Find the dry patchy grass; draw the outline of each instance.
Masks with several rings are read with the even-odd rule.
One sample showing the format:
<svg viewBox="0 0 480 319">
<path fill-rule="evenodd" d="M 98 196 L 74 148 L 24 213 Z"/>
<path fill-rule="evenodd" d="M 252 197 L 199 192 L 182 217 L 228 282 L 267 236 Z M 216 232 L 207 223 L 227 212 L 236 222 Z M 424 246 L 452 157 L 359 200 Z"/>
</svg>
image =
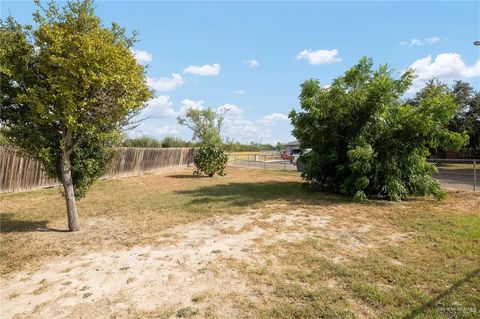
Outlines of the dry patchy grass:
<svg viewBox="0 0 480 319">
<path fill-rule="evenodd" d="M 65 300 L 86 299 L 68 309 L 70 319 L 80 315 L 93 318 L 101 313 L 120 318 L 138 317 L 155 318 L 189 317 L 220 318 L 476 318 L 480 309 L 480 202 L 479 195 L 471 192 L 450 192 L 447 200 L 415 199 L 399 203 L 373 201 L 356 205 L 344 197 L 304 190 L 296 173 L 229 168 L 226 177 L 204 178 L 191 176 L 191 168 L 136 177 L 100 182 L 78 206 L 83 228 L 79 233 L 62 232 L 65 228 L 64 203 L 57 190 L 53 189 L 19 194 L 2 195 L 1 228 L 2 278 L 24 288 L 33 280 L 32 292 L 11 290 L 4 303 L 22 302 L 22 298 L 58 293 L 53 301 L 40 303 L 34 307 L 32 314 L 52 316 L 52 304 Z M 94 271 L 118 293 L 112 296 L 94 289 L 94 280 L 84 274 Z M 144 310 L 126 292 L 125 287 L 135 287 L 135 294 L 144 301 L 153 296 L 163 303 Z M 173 289 L 178 295 L 157 295 L 162 289 Z M 125 285 L 114 285 L 117 278 L 124 278 Z M 141 278 L 148 273 L 159 278 Z M 83 276 L 88 285 L 76 279 Z"/>
</svg>

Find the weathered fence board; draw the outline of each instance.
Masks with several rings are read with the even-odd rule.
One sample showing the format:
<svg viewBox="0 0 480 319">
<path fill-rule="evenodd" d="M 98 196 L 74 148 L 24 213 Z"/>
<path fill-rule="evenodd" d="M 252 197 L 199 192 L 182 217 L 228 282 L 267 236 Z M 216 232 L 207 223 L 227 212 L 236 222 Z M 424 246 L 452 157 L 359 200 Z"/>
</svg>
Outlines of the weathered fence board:
<svg viewBox="0 0 480 319">
<path fill-rule="evenodd" d="M 139 175 L 146 172 L 150 172 L 169 167 L 179 167 L 192 165 L 195 148 L 120 148 L 119 156 L 112 163 L 110 171 L 104 178 L 110 178 Z M 60 184 L 57 180 L 49 178 L 43 170 L 40 162 L 33 158 L 22 155 L 16 151 L 0 147 L 0 193 L 18 192 L 54 186 Z"/>
</svg>

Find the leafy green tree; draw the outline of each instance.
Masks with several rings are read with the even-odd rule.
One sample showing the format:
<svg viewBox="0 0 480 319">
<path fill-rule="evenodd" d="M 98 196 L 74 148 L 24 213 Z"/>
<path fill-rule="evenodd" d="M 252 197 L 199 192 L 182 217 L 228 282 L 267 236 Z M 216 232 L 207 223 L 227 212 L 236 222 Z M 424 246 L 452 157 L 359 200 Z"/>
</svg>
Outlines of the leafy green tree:
<svg viewBox="0 0 480 319">
<path fill-rule="evenodd" d="M 194 146 L 194 143 L 187 141 L 185 141 L 178 137 L 168 136 L 164 138 L 163 138 L 161 143 L 164 148 L 184 147 L 190 147 Z"/>
<path fill-rule="evenodd" d="M 476 153 L 480 153 L 480 92 L 474 90 L 472 86 L 469 83 L 461 81 L 456 81 L 451 90 L 455 101 L 459 106 L 459 108 L 449 123 L 449 127 L 452 131 L 461 132 L 466 132 L 469 137 L 469 142 L 467 146 Z"/>
<path fill-rule="evenodd" d="M 194 160 L 196 168 L 195 174 L 203 173 L 211 177 L 215 174 L 223 175 L 228 159 L 223 148 L 222 139 L 220 133 L 224 119 L 224 115 L 227 109 L 215 112 L 212 108 L 200 109 L 191 108 L 187 110 L 185 117 L 177 117 L 178 124 L 189 127 L 193 132 L 193 140 L 199 141 L 200 147 L 195 155 Z"/>
<path fill-rule="evenodd" d="M 115 24 L 108 28 L 102 26 L 100 19 L 95 15 L 92 0 L 70 1 L 60 8 L 52 1 L 44 8 L 36 0 L 39 10 L 33 14 L 35 26 L 22 26 L 9 17 L 0 23 L 0 82 L 2 90 L 0 120 L 8 140 L 26 153 L 39 159 L 50 176 L 58 178 L 62 182 L 67 206 L 68 226 L 71 231 L 77 231 L 79 227 L 75 198 L 82 198 L 96 179 L 105 173 L 115 153 L 115 148 L 120 142 L 121 131 L 152 95 L 147 86 L 143 67 L 137 63 L 131 51 L 135 38 L 126 36 L 124 29 Z"/>
<path fill-rule="evenodd" d="M 220 134 L 221 126 L 223 125 L 224 115 L 227 110 L 219 111 L 215 112 L 212 108 L 198 109 L 191 108 L 187 110 L 185 117 L 177 116 L 177 122 L 181 125 L 188 127 L 193 131 L 193 139 L 203 145 L 216 145 L 218 146 L 222 145 L 222 139 Z"/>
<path fill-rule="evenodd" d="M 312 151 L 302 156 L 302 160 L 305 164 L 305 169 L 302 175 L 308 183 L 322 187 L 328 190 L 353 196 L 355 200 L 362 200 L 369 196 L 383 196 L 391 200 L 401 200 L 410 195 L 427 195 L 432 194 L 438 198 L 444 197 L 444 193 L 438 182 L 431 177 L 434 167 L 425 161 L 430 148 L 442 147 L 446 149 L 459 149 L 467 140 L 467 135 L 449 131 L 446 126 L 458 107 L 455 103 L 454 98 L 444 87 L 434 86 L 425 92 L 417 105 L 405 104 L 402 97 L 411 85 L 415 75 L 409 70 L 397 79 L 392 76 L 393 72 L 385 64 L 374 71 L 372 59 L 363 58 L 343 75 L 334 80 L 330 88 L 322 88 L 317 80 L 308 80 L 301 85 L 300 104 L 302 112 L 291 111 L 290 116 L 293 126 L 293 135 L 300 141 L 302 148 L 311 148 Z"/>
<path fill-rule="evenodd" d="M 148 136 L 140 136 L 142 137 L 125 139 L 122 144 L 123 146 L 128 147 L 151 148 L 161 148 L 162 146 L 162 142 L 152 137 Z"/>
<path fill-rule="evenodd" d="M 464 146 L 467 147 L 475 153 L 480 151 L 480 92 L 474 90 L 474 89 L 469 83 L 461 81 L 456 81 L 453 86 L 449 88 L 446 84 L 434 78 L 426 83 L 426 84 L 413 98 L 406 101 L 407 104 L 418 105 L 425 95 L 432 90 L 438 87 L 442 90 L 448 91 L 453 95 L 454 101 L 459 107 L 456 110 L 448 123 L 448 128 L 452 131 L 460 133 L 466 133 L 469 137 L 468 143 Z"/>
</svg>

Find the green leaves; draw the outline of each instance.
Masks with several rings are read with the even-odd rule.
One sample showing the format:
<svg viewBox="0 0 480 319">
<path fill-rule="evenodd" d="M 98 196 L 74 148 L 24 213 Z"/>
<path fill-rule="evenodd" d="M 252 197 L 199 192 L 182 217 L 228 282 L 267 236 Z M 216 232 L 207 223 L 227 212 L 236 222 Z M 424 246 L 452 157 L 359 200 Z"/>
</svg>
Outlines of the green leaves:
<svg viewBox="0 0 480 319">
<path fill-rule="evenodd" d="M 414 105 L 403 102 L 402 97 L 411 85 L 414 73 L 407 71 L 398 79 L 393 78 L 393 73 L 385 64 L 374 71 L 372 59 L 363 58 L 342 76 L 332 81 L 331 88 L 322 88 L 317 80 L 307 80 L 301 86 L 300 100 L 301 112 L 292 111 L 289 116 L 294 127 L 293 134 L 300 142 L 303 148 L 311 148 L 312 152 L 304 155 L 302 159 L 306 166 L 302 175 L 308 183 L 317 184 L 332 191 L 348 194 L 358 201 L 364 200 L 368 196 L 384 196 L 391 200 L 400 200 L 411 195 L 433 195 L 440 199 L 445 194 L 438 183 L 430 176 L 433 167 L 425 162 L 430 148 L 441 147 L 448 149 L 459 149 L 466 141 L 466 135 L 448 131 L 446 126 L 458 107 L 453 98 L 443 86 L 431 86 Z"/>
<path fill-rule="evenodd" d="M 187 110 L 185 117 L 177 117 L 177 122 L 181 125 L 183 125 L 189 128 L 193 131 L 193 139 L 199 141 L 203 145 L 218 146 L 222 144 L 222 141 L 220 133 L 221 126 L 223 125 L 224 115 L 227 110 L 219 112 L 215 112 L 211 107 L 204 109 L 197 109 L 191 108 Z"/>
<path fill-rule="evenodd" d="M 41 160 L 47 172 L 53 177 L 61 178 L 59 166 L 62 147 L 68 152 L 72 165 L 73 182 L 77 195 L 83 196 L 93 182 L 106 171 L 114 153 L 114 146 L 119 143 L 119 133 L 152 95 L 147 86 L 143 67 L 137 63 L 130 49 L 135 39 L 125 35 L 125 30 L 115 24 L 110 28 L 104 27 L 94 11 L 93 0 L 78 1 L 71 0 L 61 8 L 52 1 L 42 8 L 38 1 L 39 10 L 34 15 L 35 26 L 21 26 L 10 17 L 0 23 L 0 86 L 2 87 L 0 121 L 5 130 L 5 136 L 15 145 L 27 153 Z M 68 141 L 64 140 L 67 131 L 71 137 Z"/>
<path fill-rule="evenodd" d="M 200 147 L 194 158 L 194 163 L 197 169 L 196 168 L 195 174 L 204 174 L 211 177 L 215 174 L 222 176 L 226 175 L 224 171 L 226 167 L 228 161 L 228 157 L 220 146 L 213 146 L 209 145 Z"/>
</svg>

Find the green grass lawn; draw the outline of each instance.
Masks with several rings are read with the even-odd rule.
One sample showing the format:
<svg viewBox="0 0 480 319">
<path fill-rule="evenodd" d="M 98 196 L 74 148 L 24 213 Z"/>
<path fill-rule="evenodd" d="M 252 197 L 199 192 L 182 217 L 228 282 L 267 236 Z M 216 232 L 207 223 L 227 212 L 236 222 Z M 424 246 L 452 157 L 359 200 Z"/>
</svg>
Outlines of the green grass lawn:
<svg viewBox="0 0 480 319">
<path fill-rule="evenodd" d="M 222 233 L 239 239 L 253 229 L 263 231 L 243 250 L 248 258 L 235 258 L 220 251 L 208 251 L 210 263 L 200 270 L 210 272 L 212 279 L 234 270 L 248 291 L 225 292 L 225 287 L 211 287 L 202 294 L 192 295 L 190 304 L 140 312 L 131 311 L 142 317 L 175 317 L 179 314 L 198 318 L 480 318 L 480 198 L 474 192 L 451 192 L 446 200 L 414 199 L 399 203 L 378 201 L 356 204 L 341 196 L 304 190 L 297 172 L 279 172 L 229 168 L 226 177 L 204 178 L 191 176 L 191 169 L 183 169 L 175 172 L 99 182 L 78 206 L 83 230 L 75 234 L 64 232 L 66 225 L 63 200 L 56 189 L 14 194 L 1 195 L 1 269 L 4 282 L 11 280 L 20 272 L 34 274 L 50 263 L 75 259 L 92 252 L 112 252 L 148 245 L 162 247 L 157 240 L 172 235 L 180 245 L 183 236 L 173 236 L 179 226 L 200 223 L 210 220 L 227 221 L 254 213 L 265 217 L 251 217 L 248 223 L 238 229 L 226 228 Z M 297 224 L 269 218 L 278 216 L 284 219 L 294 215 L 312 223 Z M 2 304 L 28 297 L 12 293 L 10 300 L 5 295 Z M 319 226 L 313 223 L 315 218 L 325 220 L 325 225 Z"/>
</svg>

